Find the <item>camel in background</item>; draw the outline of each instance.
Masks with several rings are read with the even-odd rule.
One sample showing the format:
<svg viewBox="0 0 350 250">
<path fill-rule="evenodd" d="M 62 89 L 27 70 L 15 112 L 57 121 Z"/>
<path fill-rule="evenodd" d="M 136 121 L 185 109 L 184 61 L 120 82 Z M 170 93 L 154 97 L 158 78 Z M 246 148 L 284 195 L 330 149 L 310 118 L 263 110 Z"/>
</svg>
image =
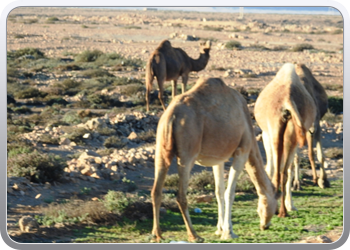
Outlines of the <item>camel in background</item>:
<svg viewBox="0 0 350 250">
<path fill-rule="evenodd" d="M 204 241 L 197 234 L 192 225 L 188 209 L 186 194 L 192 167 L 196 163 L 203 166 L 212 166 L 215 180 L 215 192 L 218 204 L 218 221 L 216 234 L 221 235 L 221 239 L 227 239 L 239 237 L 233 233 L 231 217 L 231 210 L 235 195 L 235 190 L 238 177 L 245 166 L 259 196 L 258 211 L 260 218 L 260 227 L 263 231 L 270 226 L 270 221 L 277 208 L 276 192 L 269 178 L 264 169 L 263 162 L 254 133 L 250 116 L 245 99 L 236 91 L 230 88 L 220 78 L 212 78 L 206 79 L 200 78 L 190 90 L 183 94 L 175 97 L 161 117 L 157 128 L 155 162 L 155 178 L 152 193 L 152 199 L 154 220 L 152 234 L 156 236 L 157 240 L 161 240 L 161 232 L 159 224 L 159 213 L 162 195 L 162 190 L 166 175 L 172 160 L 176 156 L 178 165 L 179 183 L 179 190 L 177 196 L 177 202 L 183 217 L 187 230 L 189 241 Z M 226 191 L 224 180 L 224 163 L 233 157 L 233 163 L 230 169 Z"/>
<path fill-rule="evenodd" d="M 255 119 L 262 130 L 263 140 L 267 161 L 266 170 L 274 185 L 277 191 L 281 187 L 282 198 L 278 217 L 284 217 L 288 215 L 286 209 L 291 210 L 295 209 L 292 202 L 291 189 L 291 182 L 293 173 L 292 162 L 295 155 L 297 144 L 301 147 L 305 145 L 306 133 L 313 128 L 317 111 L 314 100 L 301 82 L 295 71 L 295 65 L 287 62 L 279 71 L 274 78 L 263 90 L 259 95 L 254 108 Z M 287 175 L 289 176 L 287 181 Z"/>
<path fill-rule="evenodd" d="M 313 133 L 307 132 L 308 154 L 312 170 L 313 176 L 313 181 L 315 185 L 319 185 L 320 188 L 330 187 L 330 183 L 327 179 L 327 176 L 325 172 L 325 163 L 324 156 L 322 148 L 321 139 L 321 132 L 320 121 L 321 119 L 327 111 L 328 107 L 328 97 L 324 89 L 320 83 L 314 78 L 310 70 L 303 64 L 295 64 L 295 70 L 300 79 L 302 83 L 313 98 L 316 104 L 317 112 L 315 123 L 315 130 Z M 295 166 L 295 171 L 296 175 L 293 184 L 293 190 L 300 190 L 299 165 L 298 155 L 296 153 Z M 317 157 L 320 163 L 320 177 L 318 180 L 317 177 L 314 153 L 313 149 L 314 141 L 316 142 Z"/>
<path fill-rule="evenodd" d="M 200 55 L 198 59 L 193 59 L 187 55 L 185 51 L 180 48 L 172 47 L 170 42 L 167 40 L 163 40 L 153 53 L 150 56 L 146 68 L 146 99 L 147 111 L 149 111 L 149 95 L 151 90 L 154 77 L 156 77 L 158 82 L 159 90 L 158 96 L 164 110 L 165 110 L 165 106 L 163 98 L 164 84 L 165 81 L 172 81 L 172 98 L 176 97 L 177 84 L 177 80 L 181 75 L 182 79 L 182 93 L 186 92 L 186 87 L 190 72 L 194 71 L 197 72 L 205 68 L 209 59 L 209 52 L 211 47 L 211 43 L 209 40 L 205 42 L 200 43 Z"/>
</svg>

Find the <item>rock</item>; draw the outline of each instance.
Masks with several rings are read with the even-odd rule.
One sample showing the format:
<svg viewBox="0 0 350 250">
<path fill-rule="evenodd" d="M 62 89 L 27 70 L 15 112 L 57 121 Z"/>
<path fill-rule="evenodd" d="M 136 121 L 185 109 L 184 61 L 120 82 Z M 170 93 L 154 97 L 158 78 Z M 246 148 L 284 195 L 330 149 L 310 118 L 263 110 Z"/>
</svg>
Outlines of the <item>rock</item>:
<svg viewBox="0 0 350 250">
<path fill-rule="evenodd" d="M 332 243 L 332 242 L 327 236 L 321 235 L 323 236 L 317 236 L 317 238 L 316 238 L 318 242 L 323 243 Z"/>
<path fill-rule="evenodd" d="M 137 134 L 135 132 L 131 132 L 127 138 L 130 140 L 134 140 L 138 138 Z"/>
<path fill-rule="evenodd" d="M 160 207 L 160 211 L 159 209 L 160 214 L 165 215 L 163 214 L 167 214 L 167 211 L 165 207 Z"/>
<path fill-rule="evenodd" d="M 59 144 L 62 145 L 70 145 L 71 144 L 71 140 L 67 138 L 62 137 L 60 140 Z"/>
<path fill-rule="evenodd" d="M 83 138 L 86 139 L 91 139 L 91 134 L 89 133 L 87 133 L 83 135 Z"/>
</svg>

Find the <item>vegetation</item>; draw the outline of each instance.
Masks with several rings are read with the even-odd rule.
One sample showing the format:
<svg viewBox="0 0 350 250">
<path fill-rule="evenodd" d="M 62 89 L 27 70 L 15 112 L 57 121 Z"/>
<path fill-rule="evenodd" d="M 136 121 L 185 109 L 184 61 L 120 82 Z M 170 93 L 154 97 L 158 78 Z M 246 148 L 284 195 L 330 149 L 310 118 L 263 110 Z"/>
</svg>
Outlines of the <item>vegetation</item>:
<svg viewBox="0 0 350 250">
<path fill-rule="evenodd" d="M 240 49 L 242 47 L 240 42 L 236 41 L 230 41 L 225 44 L 225 48 L 230 49 Z"/>
<path fill-rule="evenodd" d="M 298 44 L 294 46 L 291 49 L 292 52 L 301 52 L 305 50 L 311 50 L 315 48 L 312 45 L 308 44 Z"/>
<path fill-rule="evenodd" d="M 34 151 L 34 152 L 18 154 L 14 157 L 8 159 L 7 175 L 10 177 L 12 176 L 25 177 L 29 178 L 31 182 L 41 183 L 50 182 L 54 181 L 59 180 L 63 173 L 64 166 L 66 168 L 66 164 L 60 157 L 50 154 L 45 154 Z"/>
<path fill-rule="evenodd" d="M 259 218 L 256 212 L 257 196 L 254 194 L 237 194 L 233 206 L 233 229 L 235 233 L 239 235 L 239 238 L 230 240 L 220 240 L 220 237 L 215 235 L 217 219 L 217 206 L 215 198 L 211 203 L 198 203 L 194 205 L 203 211 L 200 213 L 194 213 L 193 208 L 189 210 L 195 230 L 204 238 L 206 243 L 270 243 L 277 242 L 289 243 L 299 241 L 303 238 L 320 235 L 330 230 L 334 229 L 343 225 L 343 216 L 342 181 L 338 180 L 331 183 L 332 189 L 320 189 L 312 185 L 311 180 L 304 183 L 304 190 L 293 193 L 294 204 L 299 210 L 290 212 L 290 217 L 286 218 L 280 218 L 275 215 L 272 219 L 272 225 L 269 230 L 264 231 L 260 231 L 259 226 Z M 152 208 L 146 200 L 143 204 L 145 216 L 143 219 L 136 220 L 132 220 L 125 218 L 116 226 L 91 225 L 74 231 L 75 242 L 94 243 L 110 243 L 114 242 L 123 243 L 147 243 L 153 240 L 151 235 L 152 225 Z M 185 226 L 180 212 L 172 207 L 170 203 L 162 203 L 168 205 L 166 216 L 162 217 L 160 221 L 160 225 L 163 230 L 164 243 L 172 241 L 187 241 L 187 235 Z M 123 208 L 131 213 L 134 205 L 134 209 L 138 209 L 138 200 L 129 201 L 124 194 L 111 192 L 109 200 L 110 208 Z M 174 206 L 175 194 L 164 194 L 163 200 L 167 201 L 172 201 Z M 103 202 L 107 205 L 106 196 Z"/>
</svg>

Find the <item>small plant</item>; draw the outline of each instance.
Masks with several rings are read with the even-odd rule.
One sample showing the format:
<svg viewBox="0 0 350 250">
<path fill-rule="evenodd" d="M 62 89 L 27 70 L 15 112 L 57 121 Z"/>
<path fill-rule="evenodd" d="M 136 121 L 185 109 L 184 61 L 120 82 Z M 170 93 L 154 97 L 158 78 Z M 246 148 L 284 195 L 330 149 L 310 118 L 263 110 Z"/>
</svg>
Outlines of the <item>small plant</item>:
<svg viewBox="0 0 350 250">
<path fill-rule="evenodd" d="M 52 137 L 52 135 L 46 134 L 42 134 L 39 138 L 39 140 L 38 141 L 42 143 L 56 145 L 60 144 L 59 143 L 58 138 Z"/>
<path fill-rule="evenodd" d="M 298 44 L 294 46 L 291 49 L 292 52 L 301 52 L 305 50 L 311 50 L 315 48 L 312 45 L 308 44 Z"/>
<path fill-rule="evenodd" d="M 7 52 L 8 56 L 8 57 L 13 58 L 18 58 L 24 56 L 31 56 L 35 59 L 43 58 L 45 57 L 43 52 L 36 48 L 27 48 L 20 49 L 13 52 Z"/>
<path fill-rule="evenodd" d="M 127 29 L 141 29 L 141 27 L 132 25 L 128 25 L 130 26 L 125 26 L 122 28 Z"/>
<path fill-rule="evenodd" d="M 108 76 L 106 77 L 112 77 L 114 76 L 107 71 L 108 70 L 100 69 L 89 69 L 91 70 L 86 70 L 82 72 L 81 71 L 81 76 L 91 78 L 104 77 Z"/>
<path fill-rule="evenodd" d="M 42 92 L 36 88 L 32 87 L 29 87 L 25 89 L 14 94 L 15 96 L 15 98 L 24 99 L 26 99 L 36 97 L 44 97 L 48 94 L 43 92 Z"/>
<path fill-rule="evenodd" d="M 343 116 L 341 115 L 337 115 L 333 113 L 329 110 L 328 110 L 326 114 L 322 117 L 322 120 L 324 120 L 328 122 L 333 123 L 343 122 Z"/>
<path fill-rule="evenodd" d="M 221 31 L 224 29 L 221 27 L 215 27 L 206 25 L 204 26 L 203 27 L 204 30 L 215 31 Z"/>
<path fill-rule="evenodd" d="M 131 192 L 136 190 L 137 188 L 137 184 L 136 186 L 135 182 L 130 180 L 125 177 L 122 180 L 122 181 L 127 192 Z"/>
<path fill-rule="evenodd" d="M 124 86 L 121 88 L 120 93 L 122 94 L 130 97 L 138 93 L 138 92 L 142 92 L 146 90 L 145 89 L 144 86 L 143 86 L 139 84 L 129 84 L 131 85 Z"/>
<path fill-rule="evenodd" d="M 205 170 L 204 171 L 197 173 L 195 173 L 190 177 L 189 186 L 192 190 L 204 190 L 207 185 L 209 184 L 213 187 L 215 187 L 214 177 L 212 172 L 209 172 Z"/>
<path fill-rule="evenodd" d="M 85 143 L 83 136 L 85 134 L 89 132 L 86 128 L 81 127 L 77 127 L 79 128 L 76 128 L 71 132 L 64 135 L 64 137 L 65 137 L 79 145 L 84 145 Z"/>
<path fill-rule="evenodd" d="M 115 191 L 109 190 L 102 201 L 102 202 L 108 211 L 118 214 L 122 214 L 129 205 L 130 204 L 132 200 L 125 195 L 125 193 L 119 191 Z"/>
<path fill-rule="evenodd" d="M 164 186 L 164 187 L 169 189 L 178 190 L 179 180 L 179 176 L 176 172 L 176 174 L 167 175 L 165 179 Z"/>
<path fill-rule="evenodd" d="M 86 51 L 84 51 L 76 56 L 75 59 L 76 62 L 93 62 L 97 60 L 97 58 L 103 54 L 103 52 L 99 50 L 91 50 L 93 51 L 88 50 Z"/>
<path fill-rule="evenodd" d="M 241 47 L 241 43 L 237 41 L 230 41 L 225 44 L 225 48 L 230 49 L 240 49 Z"/>
<path fill-rule="evenodd" d="M 53 24 L 57 22 L 58 21 L 60 20 L 56 17 L 51 17 L 47 18 L 48 19 L 44 22 L 48 24 Z"/>
<path fill-rule="evenodd" d="M 89 195 L 91 192 L 91 188 L 87 187 L 84 187 L 80 189 L 80 194 L 85 195 Z"/>
<path fill-rule="evenodd" d="M 113 148 L 111 147 L 119 149 L 123 148 L 126 144 L 127 143 L 120 138 L 120 137 L 115 136 L 111 136 L 109 137 L 108 137 L 105 141 L 103 145 L 105 146 L 103 147 L 109 148 Z"/>
</svg>

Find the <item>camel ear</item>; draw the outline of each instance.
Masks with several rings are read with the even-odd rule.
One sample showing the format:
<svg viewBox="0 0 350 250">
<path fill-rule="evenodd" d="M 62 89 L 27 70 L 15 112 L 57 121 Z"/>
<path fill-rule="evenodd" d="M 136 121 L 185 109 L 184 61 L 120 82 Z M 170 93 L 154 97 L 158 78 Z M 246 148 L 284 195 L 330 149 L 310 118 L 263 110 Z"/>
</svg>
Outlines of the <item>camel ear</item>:
<svg viewBox="0 0 350 250">
<path fill-rule="evenodd" d="M 207 40 L 205 44 L 207 48 L 211 48 L 211 40 Z"/>
</svg>

